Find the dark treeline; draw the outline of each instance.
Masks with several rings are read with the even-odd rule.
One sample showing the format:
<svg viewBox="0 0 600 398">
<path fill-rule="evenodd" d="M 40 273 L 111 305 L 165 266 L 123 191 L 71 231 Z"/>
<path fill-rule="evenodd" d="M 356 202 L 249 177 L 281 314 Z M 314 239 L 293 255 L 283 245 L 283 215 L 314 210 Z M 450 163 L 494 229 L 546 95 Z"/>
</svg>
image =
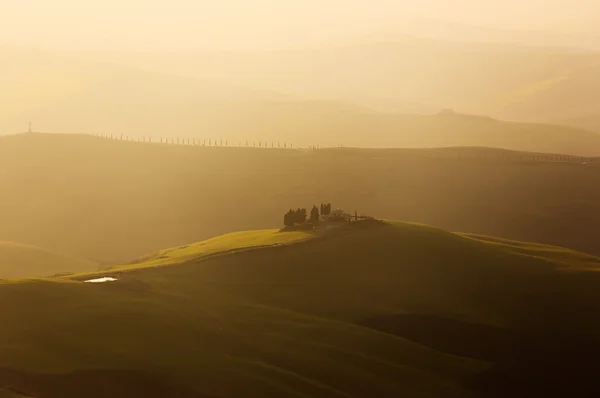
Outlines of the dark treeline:
<svg viewBox="0 0 600 398">
<path fill-rule="evenodd" d="M 306 208 L 299 208 L 295 210 L 291 209 L 284 215 L 284 226 L 293 226 L 297 224 L 305 224 L 307 221 L 308 213 Z M 311 210 L 309 221 L 313 224 L 317 224 L 319 221 L 321 216 L 326 216 L 331 214 L 331 203 L 324 204 L 322 202 L 319 209 L 315 204 Z"/>
<path fill-rule="evenodd" d="M 325 216 L 331 214 L 331 203 L 323 204 L 322 202 L 320 206 L 320 211 L 321 215 Z"/>
<path fill-rule="evenodd" d="M 319 209 L 315 206 L 313 205 L 311 212 L 310 222 L 313 224 L 318 224 L 319 220 Z"/>
<path fill-rule="evenodd" d="M 229 143 L 229 140 L 217 139 L 205 139 L 185 138 L 169 137 L 165 138 L 161 137 L 153 139 L 151 136 L 136 136 L 100 134 L 90 134 L 93 136 L 114 140 L 138 142 L 150 143 L 154 142 L 164 144 L 169 144 L 211 147 L 251 147 L 249 146 L 264 148 L 288 148 L 293 149 L 294 145 L 288 142 L 258 141 L 250 145 L 248 140 Z"/>
<path fill-rule="evenodd" d="M 471 153 L 463 151 L 433 151 L 428 153 L 418 153 L 419 156 L 438 158 L 453 158 L 459 160 L 490 161 L 535 162 L 574 162 L 587 164 L 592 163 L 598 163 L 599 157 L 586 157 L 574 155 L 546 154 L 538 154 L 522 152 L 514 152 L 510 151 L 485 154 L 479 153 Z M 262 141 L 242 141 L 230 142 L 226 139 L 210 139 L 182 138 L 170 137 L 166 138 L 160 137 L 154 139 L 150 136 L 134 136 L 107 134 L 91 134 L 94 136 L 107 139 L 138 142 L 184 145 L 207 147 L 242 147 L 265 148 L 278 148 L 293 149 L 294 145 L 288 142 Z M 309 145 L 307 148 L 314 151 L 322 150 L 319 145 Z M 342 144 L 337 148 L 345 148 Z"/>
<path fill-rule="evenodd" d="M 302 224 L 306 222 L 307 216 L 307 210 L 304 208 L 299 208 L 295 210 L 290 209 L 284 216 L 284 226 L 292 226 L 296 224 Z"/>
</svg>

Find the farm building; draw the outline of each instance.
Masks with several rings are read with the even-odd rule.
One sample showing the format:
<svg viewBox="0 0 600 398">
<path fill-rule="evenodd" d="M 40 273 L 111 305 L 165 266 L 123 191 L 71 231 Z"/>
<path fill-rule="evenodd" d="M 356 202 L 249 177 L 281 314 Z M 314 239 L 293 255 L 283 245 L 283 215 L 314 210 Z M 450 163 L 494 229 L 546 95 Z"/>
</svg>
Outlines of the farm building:
<svg viewBox="0 0 600 398">
<path fill-rule="evenodd" d="M 332 211 L 329 215 L 325 216 L 325 220 L 330 221 L 348 221 L 351 216 L 340 209 L 337 209 Z"/>
</svg>

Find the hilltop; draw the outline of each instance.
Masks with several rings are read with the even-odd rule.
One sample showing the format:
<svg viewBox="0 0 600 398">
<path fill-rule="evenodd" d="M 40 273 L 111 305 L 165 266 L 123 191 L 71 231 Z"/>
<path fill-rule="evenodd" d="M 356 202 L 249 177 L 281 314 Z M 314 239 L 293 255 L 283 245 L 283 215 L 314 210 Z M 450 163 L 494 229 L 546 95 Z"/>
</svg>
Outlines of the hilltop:
<svg viewBox="0 0 600 398">
<path fill-rule="evenodd" d="M 107 265 L 126 262 L 156 250 L 185 244 L 232 231 L 268 228 L 283 224 L 283 215 L 290 207 L 307 206 L 327 201 L 340 208 L 365 214 L 419 222 L 454 230 L 557 245 L 598 254 L 597 226 L 600 222 L 600 192 L 597 188 L 598 161 L 583 165 L 579 157 L 569 162 L 565 156 L 523 153 L 481 148 L 414 149 L 325 149 L 317 151 L 273 149 L 199 147 L 115 141 L 80 135 L 27 134 L 0 138 L 0 192 L 4 205 L 0 209 L 0 239 L 51 249 L 57 252 Z"/>
<path fill-rule="evenodd" d="M 76 273 L 93 271 L 98 269 L 98 265 L 92 262 L 51 252 L 41 248 L 32 246 L 8 242 L 0 242 L 0 278 L 33 277 L 41 277 L 50 276 L 60 273 Z"/>
<path fill-rule="evenodd" d="M 297 396 L 326 397 L 395 397 L 401 395 L 429 397 L 496 397 L 490 390 L 517 397 L 536 395 L 559 396 L 569 389 L 580 393 L 593 386 L 593 379 L 585 380 L 588 362 L 556 362 L 545 356 L 551 348 L 541 343 L 539 356 L 514 345 L 505 347 L 506 359 L 488 358 L 414 338 L 408 331 L 380 332 L 373 321 L 422 316 L 454 322 L 470 333 L 475 328 L 486 328 L 502 337 L 514 333 L 541 341 L 563 332 L 563 359 L 575 353 L 570 341 L 587 341 L 589 350 L 596 349 L 599 337 L 596 279 L 600 259 L 561 248 L 452 233 L 420 225 L 390 222 L 363 227 L 360 223 L 307 239 L 287 232 L 257 231 L 225 236 L 183 248 L 168 249 L 136 264 L 105 271 L 119 280 L 102 284 L 83 284 L 84 276 L 0 284 L 0 369 L 0 385 L 41 397 L 87 396 L 140 397 L 164 396 L 197 397 L 278 397 Z M 545 372 L 563 372 L 555 386 L 543 376 Z M 436 336 L 452 328 L 423 329 L 423 335 Z M 494 341 L 482 334 L 477 341 L 492 348 Z M 264 242 L 289 242 L 245 251 Z M 542 370 L 534 368 L 536 357 L 547 359 Z M 529 375 L 524 384 L 514 383 L 519 372 Z M 168 253 L 169 263 L 153 264 Z M 518 351 L 525 362 L 513 362 Z M 206 255 L 214 249 L 225 255 Z M 577 289 L 578 295 L 559 294 Z"/>
</svg>

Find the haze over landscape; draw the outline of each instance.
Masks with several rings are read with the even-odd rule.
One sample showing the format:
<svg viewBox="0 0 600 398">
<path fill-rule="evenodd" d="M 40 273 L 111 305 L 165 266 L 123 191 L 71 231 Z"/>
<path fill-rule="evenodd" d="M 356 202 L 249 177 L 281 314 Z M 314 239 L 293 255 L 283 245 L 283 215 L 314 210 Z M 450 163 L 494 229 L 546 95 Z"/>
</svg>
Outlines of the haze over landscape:
<svg viewBox="0 0 600 398">
<path fill-rule="evenodd" d="M 598 397 L 600 389 L 595 373 L 600 365 L 600 234 L 600 4 L 591 0 L 448 0 L 347 2 L 340 0 L 172 1 L 111 0 L 0 0 L 0 398 L 147 397 L 227 398 L 284 397 Z"/>
<path fill-rule="evenodd" d="M 516 121 L 561 124 L 598 131 L 598 107 L 600 33 L 593 17 L 598 5 L 581 1 L 576 7 L 566 1 L 521 3 L 512 0 L 499 5 L 492 2 L 401 2 L 379 1 L 349 5 L 334 1 L 326 4 L 263 1 L 251 4 L 232 0 L 215 4 L 187 1 L 143 3 L 110 1 L 79 3 L 65 0 L 49 3 L 44 1 L 8 2 L 0 18 L 0 53 L 3 59 L 0 103 L 6 114 L 0 127 L 5 133 L 22 131 L 31 119 L 41 131 L 91 133 L 109 132 L 137 135 L 179 134 L 203 136 L 234 134 L 218 123 L 227 116 L 213 112 L 215 107 L 227 114 L 235 107 L 266 108 L 260 128 L 281 128 L 274 119 L 294 120 L 281 109 L 281 102 L 298 113 L 297 117 L 311 120 L 311 112 L 319 113 L 312 130 L 326 127 L 340 145 L 345 143 L 343 128 L 334 117 L 340 108 L 354 114 L 365 108 L 376 112 L 433 114 L 443 109 Z M 264 139 L 256 131 L 236 133 L 252 140 Z M 325 100 L 336 102 L 332 109 L 317 102 Z M 403 129 L 405 125 L 392 123 L 390 129 Z M 369 146 L 364 138 L 360 146 Z"/>
</svg>

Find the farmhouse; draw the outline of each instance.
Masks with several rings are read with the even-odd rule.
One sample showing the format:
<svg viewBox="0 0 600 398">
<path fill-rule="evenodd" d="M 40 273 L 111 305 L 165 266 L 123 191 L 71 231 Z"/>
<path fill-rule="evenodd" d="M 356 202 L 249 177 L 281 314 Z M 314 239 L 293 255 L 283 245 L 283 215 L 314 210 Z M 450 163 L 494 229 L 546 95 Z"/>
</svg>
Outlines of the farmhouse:
<svg viewBox="0 0 600 398">
<path fill-rule="evenodd" d="M 348 221 L 351 216 L 347 213 L 340 209 L 335 209 L 337 210 L 334 210 L 328 215 L 323 218 L 328 221 Z"/>
</svg>

